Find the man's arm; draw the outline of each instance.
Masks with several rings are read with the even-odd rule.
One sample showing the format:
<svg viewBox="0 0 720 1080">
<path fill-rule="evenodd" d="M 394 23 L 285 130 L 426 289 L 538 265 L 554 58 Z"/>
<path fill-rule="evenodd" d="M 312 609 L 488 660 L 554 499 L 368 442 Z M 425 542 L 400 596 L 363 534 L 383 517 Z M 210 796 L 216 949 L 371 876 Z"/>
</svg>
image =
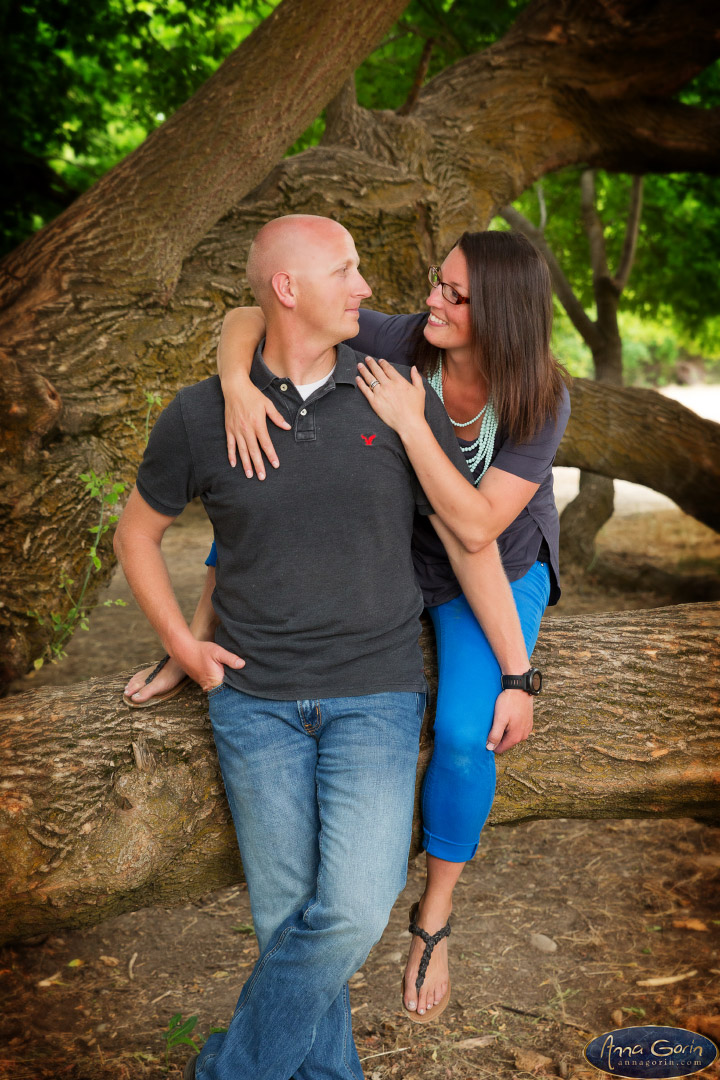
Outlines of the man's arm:
<svg viewBox="0 0 720 1080">
<path fill-rule="evenodd" d="M 497 546 L 494 542 L 478 552 L 469 552 L 449 529 L 433 513 L 430 520 L 443 543 L 455 574 L 466 598 L 486 636 L 503 674 L 521 674 L 528 670 L 530 664 L 514 599 L 502 565 Z M 494 720 L 488 739 L 488 748 L 500 753 L 525 740 L 532 731 L 533 715 L 533 697 L 521 690 L 505 690 L 500 693 L 496 701 Z"/>
<path fill-rule="evenodd" d="M 168 654 L 206 691 L 224 681 L 224 664 L 237 669 L 244 667 L 245 661 L 211 641 L 198 641 L 190 630 L 177 602 L 161 549 L 162 537 L 174 519 L 156 511 L 147 504 L 135 486 L 117 526 L 114 541 L 114 549 L 136 600 L 161 640 Z"/>
</svg>

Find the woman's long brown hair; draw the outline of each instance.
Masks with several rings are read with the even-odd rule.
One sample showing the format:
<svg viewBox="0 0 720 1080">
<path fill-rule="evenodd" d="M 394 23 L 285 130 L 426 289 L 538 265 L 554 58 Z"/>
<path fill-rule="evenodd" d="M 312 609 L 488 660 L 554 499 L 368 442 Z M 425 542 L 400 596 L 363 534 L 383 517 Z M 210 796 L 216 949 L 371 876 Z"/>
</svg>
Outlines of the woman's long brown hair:
<svg viewBox="0 0 720 1080">
<path fill-rule="evenodd" d="M 549 349 L 553 313 L 551 277 L 545 259 L 523 234 L 504 231 L 464 232 L 455 245 L 465 254 L 469 275 L 472 346 L 475 362 L 488 387 L 502 431 L 516 443 L 528 442 L 550 416 L 557 417 L 563 383 L 569 378 Z M 424 376 L 437 366 L 439 351 L 422 336 L 423 324 L 415 343 L 415 363 Z"/>
</svg>

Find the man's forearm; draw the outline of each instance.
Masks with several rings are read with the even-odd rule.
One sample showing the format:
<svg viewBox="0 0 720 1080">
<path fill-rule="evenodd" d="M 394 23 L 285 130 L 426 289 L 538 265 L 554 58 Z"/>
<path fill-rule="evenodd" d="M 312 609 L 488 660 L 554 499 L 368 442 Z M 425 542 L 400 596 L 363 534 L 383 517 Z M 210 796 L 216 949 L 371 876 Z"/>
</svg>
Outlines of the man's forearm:
<svg viewBox="0 0 720 1080">
<path fill-rule="evenodd" d="M 435 526 L 442 540 L 456 576 L 466 598 L 485 634 L 501 669 L 504 674 L 521 674 L 529 668 L 529 661 L 520 622 L 511 589 L 504 571 L 496 542 L 478 552 L 469 553 L 452 533 L 439 522 L 435 521 Z"/>
<path fill-rule="evenodd" d="M 191 644 L 194 638 L 177 602 L 159 542 L 145 536 L 127 537 L 120 528 L 116 535 L 115 550 L 129 585 L 139 605 L 169 654 L 176 658 Z"/>
</svg>

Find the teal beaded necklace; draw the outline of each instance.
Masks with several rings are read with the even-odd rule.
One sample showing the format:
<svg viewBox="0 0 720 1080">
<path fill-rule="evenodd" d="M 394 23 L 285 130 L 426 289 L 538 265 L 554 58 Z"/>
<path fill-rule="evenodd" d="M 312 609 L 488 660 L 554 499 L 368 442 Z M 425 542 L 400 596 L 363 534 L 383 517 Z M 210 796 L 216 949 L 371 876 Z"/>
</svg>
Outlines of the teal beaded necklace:
<svg viewBox="0 0 720 1080">
<path fill-rule="evenodd" d="M 498 420 L 491 398 L 475 417 L 466 422 L 457 422 L 447 415 L 455 428 L 468 427 L 482 417 L 481 428 L 477 438 L 468 446 L 460 446 L 461 450 L 466 456 L 466 463 L 472 473 L 484 458 L 484 465 L 477 475 L 474 475 L 474 482 L 477 486 L 490 465 L 493 448 L 498 427 Z M 427 377 L 430 384 L 437 394 L 444 406 L 444 399 L 442 387 L 442 360 L 440 356 L 437 366 Z"/>
</svg>

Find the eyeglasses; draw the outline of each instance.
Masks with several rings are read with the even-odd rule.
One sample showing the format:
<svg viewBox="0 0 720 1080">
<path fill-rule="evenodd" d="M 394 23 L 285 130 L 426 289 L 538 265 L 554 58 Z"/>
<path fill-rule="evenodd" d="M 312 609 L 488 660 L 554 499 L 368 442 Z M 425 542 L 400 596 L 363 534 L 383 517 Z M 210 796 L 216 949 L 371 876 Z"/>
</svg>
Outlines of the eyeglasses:
<svg viewBox="0 0 720 1080">
<path fill-rule="evenodd" d="M 439 268 L 436 266 L 430 266 L 428 272 L 428 279 L 430 284 L 433 289 L 440 285 L 443 297 L 449 302 L 455 305 L 470 304 L 470 297 L 463 296 L 456 291 L 451 285 L 442 281 L 439 276 Z"/>
</svg>

